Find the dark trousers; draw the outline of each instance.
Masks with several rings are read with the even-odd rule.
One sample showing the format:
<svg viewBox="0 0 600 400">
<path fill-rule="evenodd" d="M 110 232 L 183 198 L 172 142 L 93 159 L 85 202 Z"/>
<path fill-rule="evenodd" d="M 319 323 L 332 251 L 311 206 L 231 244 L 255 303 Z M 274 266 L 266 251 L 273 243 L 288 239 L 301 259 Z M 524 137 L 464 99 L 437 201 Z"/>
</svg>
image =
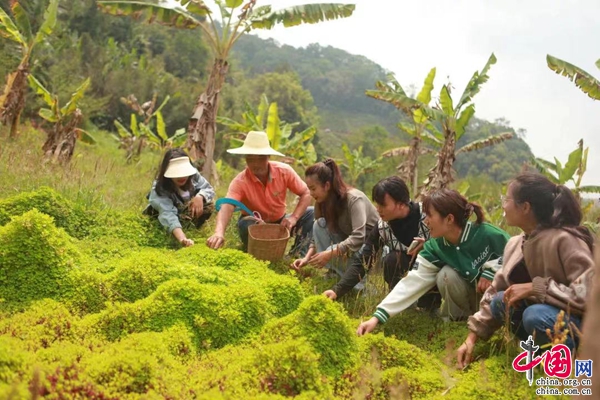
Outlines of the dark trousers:
<svg viewBox="0 0 600 400">
<path fill-rule="evenodd" d="M 409 269 L 410 258 L 405 252 L 391 251 L 382 259 L 384 280 L 388 285 L 390 291 L 394 288 L 399 281 L 405 276 Z"/>
<path fill-rule="evenodd" d="M 307 252 L 311 240 L 314 221 L 314 209 L 311 205 L 300 218 L 290 234 L 295 237 L 294 242 L 289 254 L 293 256 L 303 257 Z M 248 227 L 257 223 L 254 219 L 241 216 L 240 217 L 237 224 L 239 233 L 243 246 L 243 251 L 247 252 L 248 246 Z M 280 223 L 283 219 L 292 214 L 286 214 L 285 216 L 276 221 L 269 221 L 269 223 Z"/>
<path fill-rule="evenodd" d="M 390 251 L 390 253 L 383 258 L 383 272 L 385 281 L 388 285 L 390 292 L 394 288 L 399 281 L 407 274 L 411 267 L 410 263 L 411 257 L 404 252 Z M 442 298 L 436 287 L 418 299 L 418 306 L 427 309 L 435 309 L 440 307 Z"/>
</svg>

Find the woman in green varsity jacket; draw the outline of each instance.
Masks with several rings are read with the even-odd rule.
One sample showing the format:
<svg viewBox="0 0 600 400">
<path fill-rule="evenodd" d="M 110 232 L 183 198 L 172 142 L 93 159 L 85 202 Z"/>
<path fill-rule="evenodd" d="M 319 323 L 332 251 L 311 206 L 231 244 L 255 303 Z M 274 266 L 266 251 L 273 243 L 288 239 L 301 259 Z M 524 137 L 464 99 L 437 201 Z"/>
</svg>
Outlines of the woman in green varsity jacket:
<svg viewBox="0 0 600 400">
<path fill-rule="evenodd" d="M 476 312 L 477 300 L 477 292 L 482 293 L 491 285 L 495 272 L 501 264 L 501 257 L 509 237 L 503 230 L 484 222 L 483 212 L 480 206 L 470 202 L 454 190 L 442 189 L 424 198 L 423 207 L 427 217 L 425 222 L 429 226 L 431 239 L 427 241 L 417 258 L 417 268 L 413 269 L 396 285 L 394 289 L 378 306 L 372 318 L 360 325 L 357 331 L 359 336 L 372 331 L 379 322 L 384 323 L 391 317 L 406 309 L 437 284 L 444 301 L 440 315 L 445 319 L 463 319 Z M 468 221 L 472 214 L 476 215 L 476 223 Z"/>
</svg>

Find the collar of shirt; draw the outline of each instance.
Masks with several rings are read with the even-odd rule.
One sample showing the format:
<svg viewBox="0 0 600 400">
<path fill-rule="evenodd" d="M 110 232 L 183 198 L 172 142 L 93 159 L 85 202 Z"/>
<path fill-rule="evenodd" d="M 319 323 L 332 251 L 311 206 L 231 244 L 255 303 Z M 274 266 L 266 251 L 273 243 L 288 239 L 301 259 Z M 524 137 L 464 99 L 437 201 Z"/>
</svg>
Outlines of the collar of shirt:
<svg viewBox="0 0 600 400">
<path fill-rule="evenodd" d="M 459 244 L 461 244 L 469 240 L 471 232 L 472 226 L 472 222 L 467 222 L 467 223 L 461 234 L 461 238 L 460 239 Z M 454 246 L 445 239 L 447 238 L 443 238 L 443 242 L 445 246 Z"/>
</svg>

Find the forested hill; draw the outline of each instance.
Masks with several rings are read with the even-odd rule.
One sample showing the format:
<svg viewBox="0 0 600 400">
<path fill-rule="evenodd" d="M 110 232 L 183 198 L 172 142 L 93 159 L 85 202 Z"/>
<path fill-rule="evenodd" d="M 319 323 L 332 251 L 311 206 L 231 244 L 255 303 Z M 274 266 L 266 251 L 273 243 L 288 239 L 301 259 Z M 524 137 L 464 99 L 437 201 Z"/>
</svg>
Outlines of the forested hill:
<svg viewBox="0 0 600 400">
<path fill-rule="evenodd" d="M 91 76 L 91 84 L 81 105 L 88 124 L 114 131 L 114 119 L 128 126 L 131 111 L 120 99 L 132 94 L 143 103 L 157 93 L 159 101 L 170 95 L 170 100 L 163 110 L 168 134 L 186 125 L 197 95 L 203 90 L 212 62 L 210 52 L 199 31 L 182 31 L 155 25 L 142 24 L 125 17 L 114 17 L 101 13 L 93 0 L 61 0 L 58 25 L 46 45 L 36 48 L 31 71 L 50 91 L 65 100 L 83 80 Z M 300 122 L 299 128 L 315 125 L 319 128 L 317 148 L 321 155 L 341 156 L 341 143 L 353 146 L 364 145 L 364 155 L 374 158 L 386 150 L 406 144 L 408 138 L 396 127 L 402 115 L 392 106 L 365 96 L 365 90 L 374 88 L 375 81 L 385 79 L 386 72 L 384 68 L 363 56 L 350 54 L 342 50 L 315 44 L 299 49 L 250 35 L 239 39 L 231 59 L 231 68 L 223 91 L 220 114 L 238 120 L 248 104 L 255 110 L 263 93 L 278 104 L 281 119 L 290 122 Z M 531 155 L 529 148 L 520 138 L 493 148 L 459 156 L 457 166 L 460 174 L 488 174 L 496 180 L 502 180 L 515 174 Z M 4 80 L 7 73 L 16 69 L 21 53 L 15 43 L 0 39 L 0 75 Z M 513 130 L 505 125 L 473 120 L 464 138 L 470 141 L 497 132 Z M 24 3 L 35 24 L 41 22 L 46 0 L 36 0 Z M 35 118 L 42 103 L 30 92 L 23 120 Z M 421 82 L 407 82 L 399 75 L 398 79 L 409 92 L 412 83 L 420 86 Z M 227 145 L 219 135 L 217 149 L 220 155 Z M 388 168 L 380 174 L 393 173 L 393 166 L 400 160 L 390 160 Z M 0 7 L 8 11 L 9 0 L 0 0 Z"/>
<path fill-rule="evenodd" d="M 265 40 L 253 35 L 247 35 L 239 41 L 234 54 L 242 69 L 250 77 L 271 72 L 295 71 L 299 76 L 303 87 L 310 91 L 320 115 L 321 140 L 330 145 L 326 148 L 339 148 L 342 142 L 347 141 L 356 145 L 375 139 L 379 145 L 365 146 L 365 149 L 383 150 L 400 146 L 409 139 L 396 127 L 402 115 L 392 105 L 364 96 L 365 89 L 373 89 L 376 81 L 385 79 L 387 72 L 383 67 L 363 56 L 357 55 L 329 46 L 325 47 L 315 44 L 300 48 L 280 44 L 272 39 Z M 459 140 L 458 146 L 502 132 L 515 132 L 515 139 L 491 147 L 457 156 L 456 168 L 459 176 L 486 174 L 496 181 L 505 181 L 519 172 L 523 164 L 533 156 L 529 147 L 523 139 L 524 131 L 517 133 L 504 118 L 491 123 L 475 118 L 470 124 L 465 135 Z M 412 83 L 420 86 L 421 82 L 409 82 L 405 89 L 410 93 Z M 385 129 L 388 135 L 374 128 L 378 125 Z"/>
<path fill-rule="evenodd" d="M 290 70 L 297 72 L 301 79 L 302 86 L 310 91 L 318 109 L 337 110 L 349 113 L 366 114 L 392 121 L 397 119 L 395 108 L 390 105 L 365 96 L 364 91 L 373 87 L 376 81 L 385 79 L 386 75 L 384 68 L 363 56 L 351 54 L 343 50 L 331 47 L 323 47 L 318 44 L 312 44 L 304 48 L 297 48 L 287 45 L 281 45 L 271 39 L 264 40 L 254 35 L 247 35 L 239 41 L 234 53 L 239 60 L 241 67 L 251 76 L 268 72 Z"/>
</svg>

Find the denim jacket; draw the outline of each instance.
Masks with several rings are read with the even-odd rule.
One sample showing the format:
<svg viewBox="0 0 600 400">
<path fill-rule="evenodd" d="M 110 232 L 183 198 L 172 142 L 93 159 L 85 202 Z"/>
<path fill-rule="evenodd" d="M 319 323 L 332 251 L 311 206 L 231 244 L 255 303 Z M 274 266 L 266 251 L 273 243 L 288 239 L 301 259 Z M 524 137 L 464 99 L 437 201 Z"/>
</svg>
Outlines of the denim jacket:
<svg viewBox="0 0 600 400">
<path fill-rule="evenodd" d="M 167 195 L 159 196 L 156 191 L 156 181 L 154 181 L 152 187 L 149 197 L 150 204 L 158 213 L 158 219 L 161 224 L 168 229 L 170 234 L 175 228 L 181 228 L 181 224 L 178 216 L 179 212 L 183 210 L 187 204 L 185 204 L 177 193 L 170 193 Z M 190 194 L 192 198 L 200 194 L 204 199 L 205 204 L 212 203 L 216 195 L 214 189 L 210 184 L 200 173 L 196 173 L 192 178 L 193 189 Z"/>
</svg>

